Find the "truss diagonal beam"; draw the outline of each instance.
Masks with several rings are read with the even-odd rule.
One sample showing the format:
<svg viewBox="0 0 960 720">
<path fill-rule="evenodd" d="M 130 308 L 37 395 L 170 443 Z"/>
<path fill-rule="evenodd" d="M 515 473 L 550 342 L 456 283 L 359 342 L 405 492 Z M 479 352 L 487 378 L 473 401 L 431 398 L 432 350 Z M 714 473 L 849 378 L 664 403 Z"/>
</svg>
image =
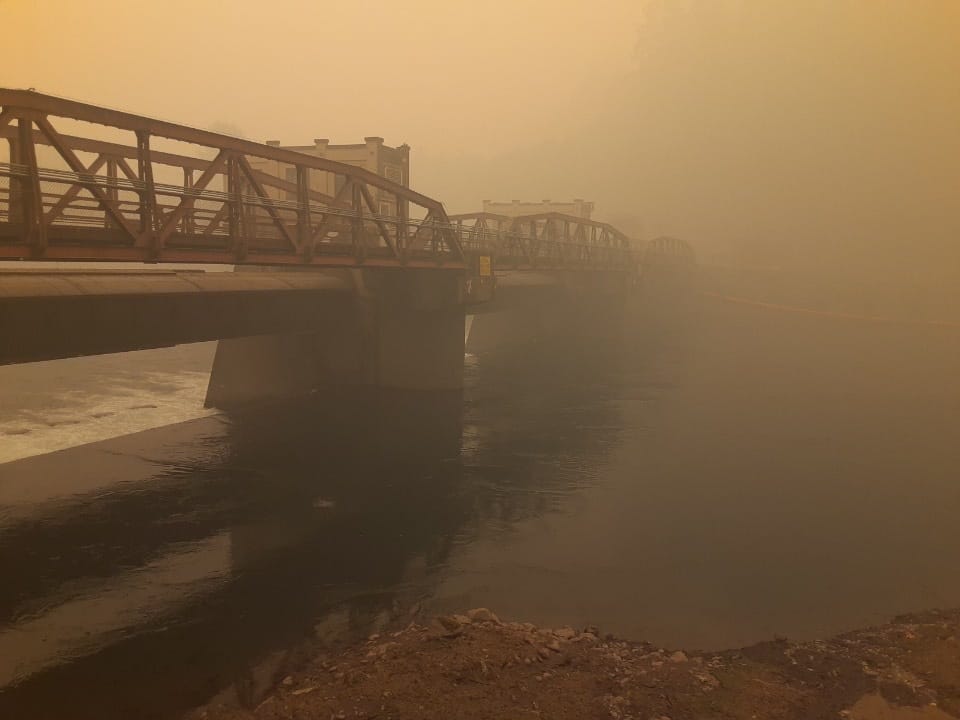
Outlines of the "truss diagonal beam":
<svg viewBox="0 0 960 720">
<path fill-rule="evenodd" d="M 261 206 L 264 207 L 276 226 L 280 231 L 286 241 L 295 249 L 299 249 L 298 243 L 287 227 L 274 206 L 274 201 L 269 196 L 255 176 L 251 168 L 247 159 L 242 154 L 235 157 L 241 170 L 256 193 L 262 201 Z"/>
<path fill-rule="evenodd" d="M 106 194 L 96 183 L 83 181 L 79 178 L 79 183 L 88 189 L 115 223 L 125 231 L 135 243 L 139 240 L 139 236 L 117 205 Z M 59 134 L 45 117 L 38 117 L 35 121 L 39 129 L 47 138 L 55 149 L 78 176 L 84 173 L 86 169 L 71 149 L 62 143 Z"/>
<path fill-rule="evenodd" d="M 158 241 L 161 248 L 172 233 L 176 226 L 193 207 L 197 194 L 207 186 L 215 175 L 225 167 L 227 154 L 222 150 L 199 178 L 184 191 L 184 196 L 179 204 L 167 217 L 158 235 Z"/>
<path fill-rule="evenodd" d="M 44 223 L 49 226 L 77 196 L 84 186 L 75 182 L 46 214 L 44 218 Z M 92 177 L 107 161 L 106 156 L 100 155 L 86 170 L 85 175 L 89 176 L 91 183 L 96 179 Z"/>
<path fill-rule="evenodd" d="M 377 226 L 380 236 L 396 257 L 400 257 L 396 246 L 389 234 L 389 230 L 383 221 L 377 217 L 378 213 L 378 209 L 375 205 L 374 201 L 369 190 L 365 185 L 361 184 L 360 190 L 364 200 L 373 216 L 373 220 Z"/>
</svg>

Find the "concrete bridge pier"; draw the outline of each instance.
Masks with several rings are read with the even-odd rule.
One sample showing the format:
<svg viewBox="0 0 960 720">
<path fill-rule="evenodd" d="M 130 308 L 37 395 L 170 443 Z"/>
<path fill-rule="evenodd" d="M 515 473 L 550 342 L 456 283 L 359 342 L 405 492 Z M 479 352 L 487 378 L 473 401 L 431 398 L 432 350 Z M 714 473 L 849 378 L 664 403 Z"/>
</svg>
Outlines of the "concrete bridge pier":
<svg viewBox="0 0 960 720">
<path fill-rule="evenodd" d="M 463 279 L 458 271 L 377 269 L 365 270 L 330 271 L 348 275 L 354 291 L 346 302 L 317 305 L 319 330 L 307 333 L 245 337 L 219 341 L 206 398 L 207 407 L 229 408 L 255 401 L 301 397 L 331 387 L 367 386 L 406 390 L 460 390 L 463 379 L 464 326 Z"/>
<path fill-rule="evenodd" d="M 368 353 L 370 377 L 367 383 L 378 387 L 407 390 L 461 390 L 463 383 L 464 328 L 465 323 L 464 278 L 460 271 L 440 272 L 435 270 L 397 271 L 387 270 L 364 276 L 366 286 L 361 291 L 366 334 L 370 341 Z"/>
<path fill-rule="evenodd" d="M 561 332 L 565 322 L 563 309 L 567 299 L 561 287 L 554 286 L 540 286 L 515 293 L 511 288 L 498 289 L 497 299 L 493 302 L 478 306 L 471 319 L 469 335 L 466 344 L 467 351 L 476 353 L 505 348 L 523 348 L 555 336 Z"/>
<path fill-rule="evenodd" d="M 604 338 L 621 326 L 628 293 L 630 289 L 629 274 L 612 272 L 580 273 L 558 271 L 549 273 L 504 273 L 499 276 L 495 300 L 478 307 L 471 320 L 466 349 L 470 352 L 483 352 L 500 348 L 522 348 L 537 344 L 558 341 L 582 342 Z"/>
</svg>

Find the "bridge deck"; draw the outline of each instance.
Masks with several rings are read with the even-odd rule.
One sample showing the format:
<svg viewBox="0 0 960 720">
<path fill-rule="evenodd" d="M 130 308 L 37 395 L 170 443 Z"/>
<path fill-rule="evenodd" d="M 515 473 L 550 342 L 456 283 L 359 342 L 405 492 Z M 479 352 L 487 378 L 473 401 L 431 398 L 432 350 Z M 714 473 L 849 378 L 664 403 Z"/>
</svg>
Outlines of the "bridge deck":
<svg viewBox="0 0 960 720">
<path fill-rule="evenodd" d="M 34 271 L 0 271 L 0 365 L 151 348 L 236 337 L 319 332 L 339 321 L 349 322 L 352 317 L 353 285 L 346 276 L 315 272 L 208 272 L 161 270 L 101 271 L 81 270 L 52 272 Z"/>
</svg>

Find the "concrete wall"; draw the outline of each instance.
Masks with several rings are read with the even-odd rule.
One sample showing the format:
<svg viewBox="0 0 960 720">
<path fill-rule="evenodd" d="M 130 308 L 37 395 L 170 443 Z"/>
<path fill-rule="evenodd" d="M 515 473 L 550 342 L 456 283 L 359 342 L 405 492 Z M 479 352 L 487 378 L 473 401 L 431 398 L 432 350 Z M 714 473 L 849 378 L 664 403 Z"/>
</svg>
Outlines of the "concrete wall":
<svg viewBox="0 0 960 720">
<path fill-rule="evenodd" d="M 462 388 L 467 277 L 461 271 L 434 269 L 368 269 L 282 272 L 246 267 L 230 274 L 174 271 L 7 273 L 0 283 L 0 362 L 19 362 L 141 349 L 220 338 L 208 391 L 209 406 L 232 407 L 255 401 L 305 396 L 332 388 L 365 387 L 420 391 L 455 391 Z M 500 347 L 524 348 L 557 337 L 583 343 L 617 325 L 632 276 L 628 272 L 501 272 L 492 301 L 470 307 L 474 313 L 469 348 L 475 352 Z"/>
<path fill-rule="evenodd" d="M 351 305 L 334 317 L 328 317 L 321 331 L 303 334 L 274 335 L 224 340 L 218 346 L 207 396 L 207 406 L 227 408 L 253 401 L 307 395 L 330 387 L 365 386 L 405 390 L 444 391 L 461 389 L 463 380 L 464 310 L 461 275 L 456 272 L 408 269 L 404 270 L 350 270 L 353 292 Z"/>
<path fill-rule="evenodd" d="M 626 299 L 632 289 L 633 275 L 626 272 L 552 272 L 506 271 L 498 274 L 495 298 L 491 302 L 476 306 L 470 319 L 470 331 L 466 344 L 467 351 L 477 353 L 508 348 L 529 352 L 535 346 L 556 341 L 589 342 L 603 338 L 621 327 Z"/>
<path fill-rule="evenodd" d="M 508 272 L 500 274 L 494 300 L 471 308 L 473 312 L 469 340 L 465 340 L 465 300 L 460 273 L 405 269 L 350 271 L 354 292 L 351 308 L 334 318 L 327 318 L 322 332 L 294 335 L 276 335 L 220 341 L 208 392 L 208 405 L 227 408 L 258 400 L 298 397 L 351 386 L 423 391 L 455 391 L 462 388 L 464 351 L 481 352 L 501 348 L 513 348 L 521 352 L 558 340 L 577 343 L 598 342 L 621 328 L 625 299 L 631 288 L 632 274 L 607 272 Z"/>
</svg>

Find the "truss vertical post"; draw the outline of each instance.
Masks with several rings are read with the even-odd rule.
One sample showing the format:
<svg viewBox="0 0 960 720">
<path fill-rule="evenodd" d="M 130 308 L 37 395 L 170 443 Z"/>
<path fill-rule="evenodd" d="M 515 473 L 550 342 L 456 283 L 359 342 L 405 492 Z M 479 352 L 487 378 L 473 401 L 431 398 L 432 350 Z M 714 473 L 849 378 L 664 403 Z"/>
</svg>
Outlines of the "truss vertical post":
<svg viewBox="0 0 960 720">
<path fill-rule="evenodd" d="M 136 133 L 138 147 L 137 150 L 140 204 L 140 232 L 141 242 L 148 247 L 150 260 L 155 262 L 158 258 L 160 250 L 159 243 L 159 217 L 156 199 L 152 159 L 150 147 L 150 133 L 139 129 Z"/>
<path fill-rule="evenodd" d="M 18 120 L 18 160 L 25 173 L 21 174 L 19 200 L 24 242 L 29 246 L 32 257 L 42 257 L 46 251 L 47 241 L 43 216 L 43 207 L 36 153 L 33 135 L 33 122 L 22 116 Z"/>
<path fill-rule="evenodd" d="M 365 255 L 365 249 L 363 246 L 363 224 L 362 193 L 358 181 L 352 179 L 351 184 L 351 194 L 352 198 L 351 205 L 353 212 L 351 219 L 351 238 L 355 257 L 358 262 L 362 262 Z"/>
<path fill-rule="evenodd" d="M 407 200 L 397 197 L 398 218 L 396 238 L 397 245 L 397 249 L 400 255 L 401 264 L 406 264 L 409 258 L 408 249 L 408 240 L 409 206 Z"/>
<path fill-rule="evenodd" d="M 239 263 L 245 260 L 247 252 L 247 245 L 243 219 L 243 208 L 239 162 L 236 155 L 232 154 L 228 157 L 227 164 L 228 225 L 229 239 L 233 249 L 235 261 Z"/>
<path fill-rule="evenodd" d="M 107 168 L 107 186 L 106 193 L 109 198 L 116 204 L 119 198 L 118 179 L 118 163 L 113 157 L 109 157 L 106 162 Z M 115 227 L 115 223 L 112 220 L 109 213 L 104 211 L 104 229 L 111 229 Z"/>
<path fill-rule="evenodd" d="M 18 224 L 21 220 L 22 209 L 21 204 L 21 179 L 11 175 L 10 182 L 8 200 L 8 221 L 14 225 Z M 17 139 L 17 134 L 7 139 L 9 150 L 10 163 L 15 174 L 17 167 L 21 162 L 20 158 L 19 145 Z"/>
<path fill-rule="evenodd" d="M 310 207 L 309 203 L 310 175 L 309 168 L 302 165 L 296 165 L 297 189 L 297 241 L 304 261 L 309 263 L 312 259 L 313 249 L 312 234 L 310 224 Z"/>
<path fill-rule="evenodd" d="M 193 201 L 191 201 L 190 206 L 182 218 L 182 232 L 186 235 L 192 235 L 195 231 L 195 218 Z M 189 196 L 191 188 L 194 186 L 194 173 L 192 168 L 183 167 L 183 180 L 184 194 Z"/>
<path fill-rule="evenodd" d="M 556 263 L 556 246 L 555 227 L 552 218 L 548 217 L 545 221 L 544 234 L 544 239 L 546 243 L 546 251 L 549 263 L 552 265 Z"/>
<path fill-rule="evenodd" d="M 536 220 L 529 220 L 529 235 L 528 254 L 531 267 L 536 267 L 539 253 L 540 239 L 538 231 L 539 229 Z"/>
</svg>

